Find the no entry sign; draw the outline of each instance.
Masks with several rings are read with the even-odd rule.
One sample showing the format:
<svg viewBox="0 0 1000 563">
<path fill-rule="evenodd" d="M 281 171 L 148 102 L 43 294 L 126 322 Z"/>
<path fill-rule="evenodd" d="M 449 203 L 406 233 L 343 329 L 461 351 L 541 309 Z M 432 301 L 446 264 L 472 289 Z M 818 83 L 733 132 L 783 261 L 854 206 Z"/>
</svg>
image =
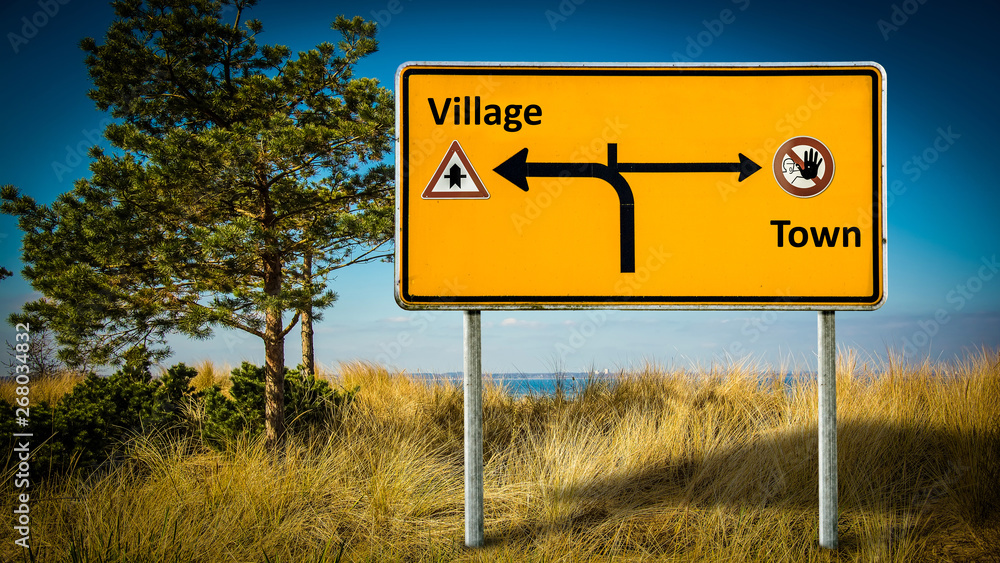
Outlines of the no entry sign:
<svg viewBox="0 0 1000 563">
<path fill-rule="evenodd" d="M 885 72 L 877 63 L 672 65 L 608 65 L 407 63 L 397 71 L 397 186 L 396 299 L 403 308 L 499 309 L 508 308 L 667 308 L 874 309 L 885 298 Z"/>
</svg>

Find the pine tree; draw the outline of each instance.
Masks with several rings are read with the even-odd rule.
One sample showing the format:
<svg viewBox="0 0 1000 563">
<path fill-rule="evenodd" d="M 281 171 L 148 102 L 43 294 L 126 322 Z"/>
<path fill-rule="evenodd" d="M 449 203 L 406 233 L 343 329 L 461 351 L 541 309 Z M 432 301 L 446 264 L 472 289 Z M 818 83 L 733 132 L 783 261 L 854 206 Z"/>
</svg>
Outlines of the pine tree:
<svg viewBox="0 0 1000 563">
<path fill-rule="evenodd" d="M 393 95 L 375 80 L 353 75 L 356 61 L 376 50 L 375 23 L 338 17 L 331 27 L 343 36 L 336 46 L 327 42 L 293 57 L 288 47 L 256 44 L 263 24 L 243 17 L 255 1 L 117 0 L 114 4 L 116 15 L 102 45 L 89 38 L 81 42 L 94 88 L 88 93 L 98 106 L 118 120 L 103 133 L 115 150 L 92 149 L 91 178 L 77 181 L 73 190 L 45 207 L 8 185 L 2 190 L 3 211 L 20 216 L 26 277 L 45 297 L 25 306 L 25 314 L 40 319 L 57 334 L 69 357 L 85 352 L 105 363 L 120 358 L 121 352 L 139 345 L 165 356 L 164 337 L 172 331 L 205 338 L 216 325 L 242 330 L 262 338 L 265 351 L 265 436 L 271 446 L 279 445 L 283 436 L 284 339 L 298 321 L 301 311 L 318 311 L 332 304 L 336 296 L 325 287 L 326 274 L 338 268 L 375 258 L 392 233 L 392 169 L 381 162 L 393 142 Z"/>
</svg>

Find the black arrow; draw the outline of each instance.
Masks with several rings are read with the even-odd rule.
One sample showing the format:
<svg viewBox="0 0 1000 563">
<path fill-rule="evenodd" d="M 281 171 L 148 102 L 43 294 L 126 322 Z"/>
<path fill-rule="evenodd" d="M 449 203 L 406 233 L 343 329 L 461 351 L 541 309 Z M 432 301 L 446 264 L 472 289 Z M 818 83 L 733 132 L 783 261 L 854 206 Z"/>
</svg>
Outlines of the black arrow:
<svg viewBox="0 0 1000 563">
<path fill-rule="evenodd" d="M 527 177 L 602 177 L 605 169 L 609 173 L 672 173 L 739 172 L 738 181 L 742 181 L 760 169 L 760 166 L 741 153 L 738 154 L 739 162 L 727 163 L 615 163 L 616 144 L 609 144 L 609 165 L 594 163 L 563 163 L 527 162 L 528 148 L 523 148 L 493 170 L 500 175 L 523 190 L 528 191 Z"/>
<path fill-rule="evenodd" d="M 762 168 L 740 152 L 739 162 L 731 163 L 617 163 L 617 144 L 608 143 L 608 164 L 592 163 L 571 163 L 527 162 L 528 148 L 523 148 L 494 169 L 494 171 L 524 191 L 529 191 L 527 177 L 591 177 L 605 180 L 615 189 L 620 201 L 621 263 L 621 272 L 634 273 L 634 201 L 630 186 L 621 173 L 669 173 L 738 172 L 740 182 Z"/>
<path fill-rule="evenodd" d="M 739 162 L 733 163 L 618 163 L 617 170 L 622 173 L 641 172 L 739 172 L 738 182 L 741 182 L 752 174 L 761 169 L 761 167 L 743 154 L 738 153 Z"/>
<path fill-rule="evenodd" d="M 461 189 L 461 179 L 467 177 L 466 175 L 461 173 L 461 168 L 458 164 L 454 164 L 449 168 L 449 173 L 450 174 L 443 176 L 449 180 L 449 188 L 457 186 Z"/>
</svg>

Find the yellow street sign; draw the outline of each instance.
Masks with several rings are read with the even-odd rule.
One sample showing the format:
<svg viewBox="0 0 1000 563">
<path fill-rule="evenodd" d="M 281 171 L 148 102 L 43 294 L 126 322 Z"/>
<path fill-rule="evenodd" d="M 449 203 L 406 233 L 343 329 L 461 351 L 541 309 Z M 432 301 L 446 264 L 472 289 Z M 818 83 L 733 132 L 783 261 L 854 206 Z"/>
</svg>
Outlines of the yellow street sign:
<svg viewBox="0 0 1000 563">
<path fill-rule="evenodd" d="M 885 299 L 885 71 L 877 63 L 674 65 L 565 65 L 422 63 L 401 65 L 397 73 L 397 169 L 396 300 L 403 308 L 501 309 L 506 308 L 662 308 L 875 309 Z"/>
</svg>

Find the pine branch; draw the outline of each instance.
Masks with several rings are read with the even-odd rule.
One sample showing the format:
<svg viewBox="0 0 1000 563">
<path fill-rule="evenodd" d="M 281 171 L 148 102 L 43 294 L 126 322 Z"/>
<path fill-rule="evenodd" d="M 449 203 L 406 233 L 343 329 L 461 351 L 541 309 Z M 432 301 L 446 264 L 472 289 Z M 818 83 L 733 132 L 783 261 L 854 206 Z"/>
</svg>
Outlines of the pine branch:
<svg viewBox="0 0 1000 563">
<path fill-rule="evenodd" d="M 299 314 L 294 314 L 291 322 L 283 329 L 281 333 L 281 337 L 284 338 L 297 324 L 299 320 L 300 316 Z"/>
</svg>

